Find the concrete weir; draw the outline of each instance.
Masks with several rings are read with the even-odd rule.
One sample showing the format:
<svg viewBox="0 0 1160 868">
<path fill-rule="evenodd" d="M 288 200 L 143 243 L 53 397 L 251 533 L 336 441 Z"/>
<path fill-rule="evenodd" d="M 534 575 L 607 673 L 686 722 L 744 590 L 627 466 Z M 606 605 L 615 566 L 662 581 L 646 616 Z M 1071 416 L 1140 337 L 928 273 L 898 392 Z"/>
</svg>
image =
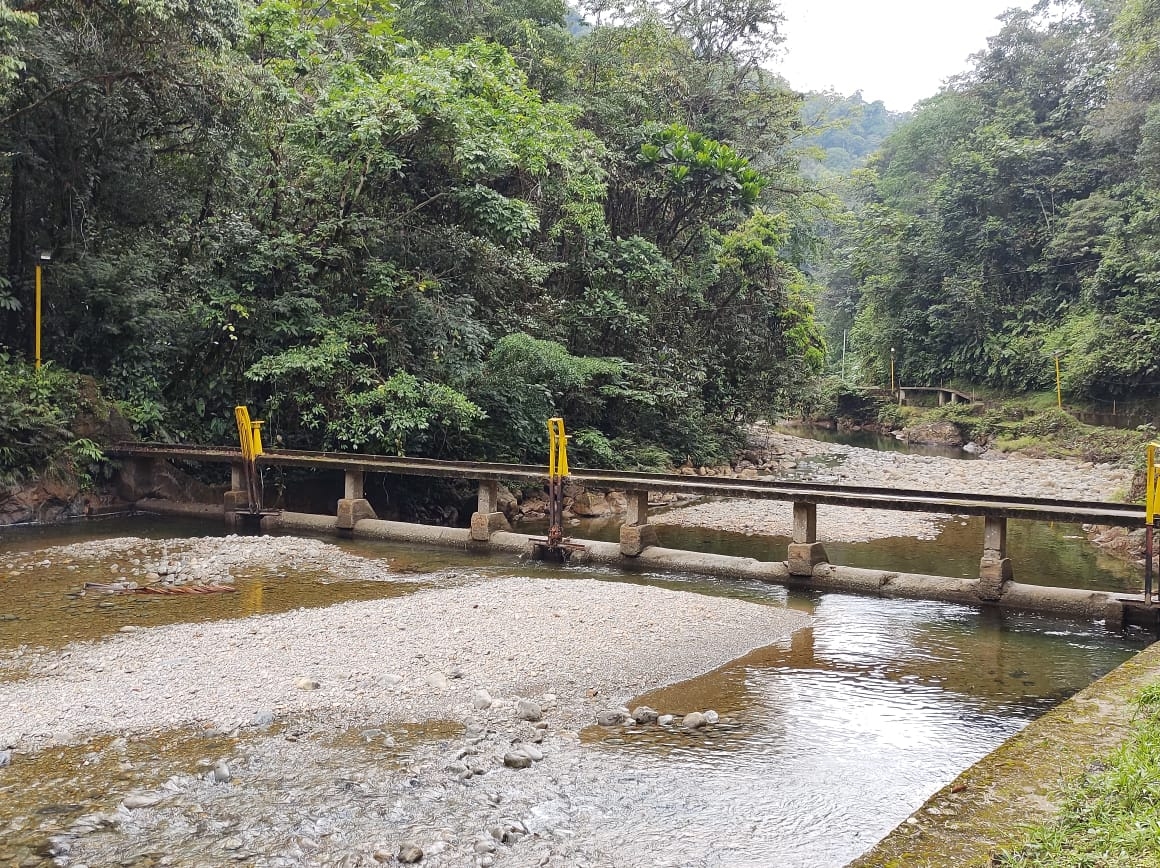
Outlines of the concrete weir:
<svg viewBox="0 0 1160 868">
<path fill-rule="evenodd" d="M 803 511 L 785 562 L 663 548 L 654 544 L 642 548 L 635 533 L 627 549 L 623 538 L 621 543 L 576 539 L 571 540 L 584 548 L 574 553 L 570 562 L 607 564 L 634 571 L 655 570 L 764 581 L 804 588 L 890 597 L 946 601 L 970 605 L 992 605 L 1010 609 L 1058 615 L 1085 620 L 1103 620 L 1111 627 L 1124 623 L 1125 605 L 1132 605 L 1139 597 L 1108 592 L 1021 584 L 1004 577 L 1010 573 L 1003 569 L 971 579 L 865 569 L 827 563 L 823 547 L 812 539 L 815 522 Z M 423 544 L 531 555 L 533 547 L 530 535 L 495 529 L 485 536 L 476 520 L 470 528 L 457 528 L 364 518 L 349 521 L 346 515 L 331 516 L 284 511 L 263 521 L 263 527 Z M 150 499 L 137 502 L 139 511 L 198 517 L 221 516 L 221 507 Z M 1005 539 L 994 555 L 1006 556 Z"/>
</svg>

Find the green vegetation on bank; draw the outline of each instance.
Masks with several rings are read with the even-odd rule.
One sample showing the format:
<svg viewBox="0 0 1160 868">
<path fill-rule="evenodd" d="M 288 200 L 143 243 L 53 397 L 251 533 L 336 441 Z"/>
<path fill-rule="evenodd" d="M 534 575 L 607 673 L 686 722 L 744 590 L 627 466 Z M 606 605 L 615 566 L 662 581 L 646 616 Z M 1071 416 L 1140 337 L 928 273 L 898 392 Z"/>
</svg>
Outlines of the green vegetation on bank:
<svg viewBox="0 0 1160 868">
<path fill-rule="evenodd" d="M 1065 399 L 1106 402 L 1160 394 L 1160 113 L 1160 4 L 1154 0 L 1041 0 L 1032 9 L 1007 12 L 1002 29 L 975 58 L 974 68 L 919 105 L 913 116 L 892 132 L 865 171 L 854 173 L 847 196 L 855 203 L 836 240 L 823 308 L 831 345 L 849 334 L 849 368 L 862 383 L 888 383 L 891 348 L 896 348 L 897 378 L 912 385 L 938 385 L 957 380 L 981 383 L 1014 395 L 1054 386 L 1053 354 L 1060 353 Z"/>
<path fill-rule="evenodd" d="M 32 334 L 33 268 L 42 249 L 55 253 L 45 272 L 44 358 L 98 380 L 149 436 L 218 443 L 232 439 L 232 406 L 247 401 L 290 446 L 508 460 L 542 459 L 545 418 L 562 413 L 576 432 L 577 459 L 615 465 L 713 459 L 732 452 L 741 422 L 784 404 L 821 367 L 823 349 L 804 263 L 815 247 L 814 218 L 830 204 L 802 180 L 792 142 L 800 126 L 800 98 L 761 66 L 780 42 L 777 3 L 608 4 L 584 27 L 560 0 L 324 2 L 320 0 L 127 0 L 114 4 L 60 0 L 21 14 L 0 2 L 0 227 L 7 262 L 0 280 L 0 344 L 12 357 L 27 357 Z"/>
<path fill-rule="evenodd" d="M 1160 865 L 1160 686 L 1159 682 L 1144 690 L 1137 699 L 1137 718 L 1131 734 L 1105 762 L 1098 762 L 1068 789 L 1056 820 L 1030 829 L 1026 845 L 994 857 L 992 864 L 1006 868 L 1137 868 Z"/>
</svg>

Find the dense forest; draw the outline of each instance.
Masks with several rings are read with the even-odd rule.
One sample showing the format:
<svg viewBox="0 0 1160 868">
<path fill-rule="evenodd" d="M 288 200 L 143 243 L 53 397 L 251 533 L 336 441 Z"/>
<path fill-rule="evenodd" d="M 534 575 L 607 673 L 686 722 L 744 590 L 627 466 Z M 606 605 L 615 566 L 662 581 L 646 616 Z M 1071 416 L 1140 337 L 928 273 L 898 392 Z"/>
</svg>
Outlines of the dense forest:
<svg viewBox="0 0 1160 868">
<path fill-rule="evenodd" d="M 803 181 L 793 143 L 801 130 L 800 99 L 764 66 L 780 41 L 775 2 L 601 3 L 579 15 L 560 0 L 262 0 L 45 0 L 0 6 L 0 231 L 8 256 L 0 293 L 6 378 L 25 376 L 32 330 L 33 272 L 40 250 L 53 251 L 45 273 L 44 357 L 56 368 L 93 376 L 146 436 L 229 442 L 234 404 L 247 401 L 286 445 L 438 456 L 525 460 L 543 457 L 546 418 L 561 413 L 571 426 L 577 460 L 591 464 L 656 466 L 726 453 L 741 421 L 785 403 L 821 368 L 823 346 L 803 265 L 814 250 L 814 223 L 827 203 Z"/>
<path fill-rule="evenodd" d="M 1160 394 L 1160 22 L 1158 0 L 1042 0 L 1032 10 L 1008 12 L 1000 32 L 974 60 L 973 69 L 921 104 L 913 116 L 888 137 L 866 171 L 853 173 L 851 197 L 857 203 L 842 225 L 824 303 L 831 336 L 847 332 L 861 362 L 860 379 L 880 383 L 888 379 L 890 348 L 896 347 L 900 378 L 916 384 L 955 381 L 988 385 L 1011 394 L 1054 386 L 1053 355 L 1059 353 L 1066 396 L 1094 402 Z"/>
<path fill-rule="evenodd" d="M 49 440 L 69 437 L 52 409 L 76 400 L 78 374 L 92 377 L 145 437 L 228 442 L 235 403 L 248 402 L 287 446 L 521 461 L 542 456 L 546 417 L 566 417 L 579 463 L 651 467 L 728 455 L 744 420 L 816 402 L 828 351 L 830 374 L 849 343 L 848 382 L 886 383 L 892 347 L 901 379 L 913 383 L 964 382 L 1016 393 L 1050 387 L 1058 354 L 1069 398 L 1093 401 L 1160 395 L 1160 0 L 1043 0 L 1030 11 L 1012 11 L 969 69 L 905 117 L 856 95 L 797 94 L 774 73 L 783 23 L 776 0 L 708 0 L 696 4 L 600 0 L 578 7 L 559 0 L 40 0 L 0 4 L 0 235 L 7 255 L 0 288 L 0 463 L 34 467 Z M 44 270 L 44 369 L 32 375 L 33 275 L 41 250 L 53 253 Z"/>
</svg>

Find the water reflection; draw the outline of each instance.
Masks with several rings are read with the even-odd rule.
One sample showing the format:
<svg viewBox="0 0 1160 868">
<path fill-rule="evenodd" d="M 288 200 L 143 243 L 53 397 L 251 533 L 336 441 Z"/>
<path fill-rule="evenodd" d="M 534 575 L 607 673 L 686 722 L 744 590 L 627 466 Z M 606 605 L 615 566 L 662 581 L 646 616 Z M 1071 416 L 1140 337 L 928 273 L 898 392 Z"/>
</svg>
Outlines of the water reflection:
<svg viewBox="0 0 1160 868">
<path fill-rule="evenodd" d="M 710 674 L 647 694 L 636 700 L 675 715 L 711 707 L 723 716 L 720 725 L 693 733 L 657 727 L 588 728 L 579 746 L 552 743 L 546 771 L 485 774 L 478 786 L 449 786 L 447 767 L 459 758 L 460 721 L 429 733 L 388 726 L 391 742 L 343 730 L 311 745 L 306 730 L 292 742 L 281 732 L 250 742 L 184 733 L 130 742 L 124 755 L 104 741 L 23 758 L 0 774 L 0 859 L 29 860 L 46 835 L 82 812 L 111 810 L 125 793 L 181 774 L 183 783 L 170 814 L 89 840 L 93 864 L 112 864 L 142 852 L 176 852 L 219 865 L 224 835 L 243 835 L 253 864 L 272 864 L 271 853 L 293 853 L 304 835 L 330 852 L 319 864 L 338 863 L 341 848 L 361 846 L 385 828 L 462 829 L 468 840 L 497 811 L 528 823 L 570 829 L 572 838 L 542 836 L 568 855 L 560 864 L 710 866 L 840 866 L 871 846 L 937 789 L 1048 708 L 1128 658 L 1147 639 L 1054 619 L 926 601 L 891 600 L 792 590 L 763 583 L 520 563 L 510 556 L 467 553 L 352 540 L 344 549 L 422 572 L 420 585 L 446 581 L 447 570 L 460 570 L 460 581 L 485 582 L 494 576 L 558 576 L 644 583 L 810 611 L 814 624 L 783 645 L 763 648 Z M 317 605 L 392 593 L 389 582 L 318 582 L 308 572 L 242 578 L 230 611 L 215 612 L 216 598 L 121 604 L 106 610 L 64 601 L 63 590 L 78 577 L 69 572 L 4 579 L 4 607 L 49 614 L 0 626 L 0 643 L 29 642 L 33 626 L 41 637 L 104 635 L 121 623 L 165 623 Z M 214 787 L 199 778 L 205 761 L 222 756 L 244 771 L 230 787 Z M 505 851 L 505 865 L 535 864 L 530 847 Z M 485 793 L 502 790 L 502 807 L 492 808 Z M 696 642 L 697 636 L 672 636 L 667 641 Z M 25 548 L 62 541 L 51 535 Z"/>
</svg>

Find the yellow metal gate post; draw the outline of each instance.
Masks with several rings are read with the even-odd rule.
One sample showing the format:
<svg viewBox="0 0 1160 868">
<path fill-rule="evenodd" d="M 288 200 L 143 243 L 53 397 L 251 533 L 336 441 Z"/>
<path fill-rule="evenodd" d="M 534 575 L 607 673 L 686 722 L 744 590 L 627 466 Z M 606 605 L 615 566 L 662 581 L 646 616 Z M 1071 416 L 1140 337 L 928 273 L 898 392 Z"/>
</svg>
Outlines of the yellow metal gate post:
<svg viewBox="0 0 1160 868">
<path fill-rule="evenodd" d="M 1151 607 L 1153 600 L 1153 571 L 1155 518 L 1160 510 L 1160 474 L 1156 465 L 1157 451 L 1160 447 L 1160 443 L 1153 442 L 1146 446 L 1146 461 L 1147 467 L 1145 501 L 1145 603 Z"/>
</svg>

